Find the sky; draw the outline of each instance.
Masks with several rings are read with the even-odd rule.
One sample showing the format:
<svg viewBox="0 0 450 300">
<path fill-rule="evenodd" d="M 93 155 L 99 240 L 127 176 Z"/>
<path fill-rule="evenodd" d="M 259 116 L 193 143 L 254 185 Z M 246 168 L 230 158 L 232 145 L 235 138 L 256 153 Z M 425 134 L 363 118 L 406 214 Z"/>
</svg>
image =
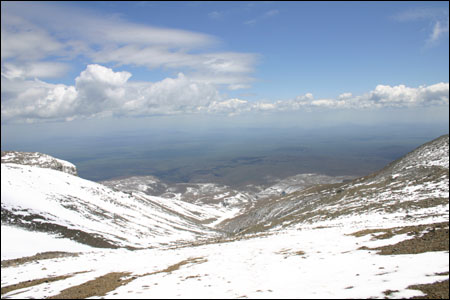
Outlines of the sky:
<svg viewBox="0 0 450 300">
<path fill-rule="evenodd" d="M 448 123 L 449 87 L 449 2 L 284 2 L 280 1 L 244 2 L 177 2 L 137 1 L 23 2 L 1 1 L 1 103 L 2 147 L 6 136 L 26 139 L 36 136 L 36 127 L 41 135 L 64 131 L 69 135 L 76 132 L 106 131 L 126 127 L 131 130 L 151 126 L 183 126 L 196 122 L 204 126 L 223 124 L 256 124 L 269 127 L 284 122 L 290 125 L 315 126 L 348 122 L 386 123 L 399 121 Z"/>
</svg>

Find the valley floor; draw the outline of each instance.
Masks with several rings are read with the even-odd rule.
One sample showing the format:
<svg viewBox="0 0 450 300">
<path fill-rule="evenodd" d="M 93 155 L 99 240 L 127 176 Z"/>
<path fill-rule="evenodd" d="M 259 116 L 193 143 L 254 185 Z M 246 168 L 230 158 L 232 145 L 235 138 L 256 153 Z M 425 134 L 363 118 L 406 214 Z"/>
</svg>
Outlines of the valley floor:
<svg viewBox="0 0 450 300">
<path fill-rule="evenodd" d="M 408 298 L 430 294 L 435 298 L 448 298 L 449 259 L 448 238 L 448 217 L 431 217 L 412 223 L 399 214 L 385 215 L 372 214 L 348 217 L 331 221 L 324 221 L 310 225 L 301 225 L 280 231 L 276 228 L 266 233 L 185 245 L 133 251 L 123 249 L 86 251 L 68 256 L 59 253 L 25 260 L 2 260 L 2 298 L 88 298 L 247 298 Z M 433 284 L 430 292 L 425 291 Z M 441 241 L 436 244 L 429 241 Z"/>
</svg>

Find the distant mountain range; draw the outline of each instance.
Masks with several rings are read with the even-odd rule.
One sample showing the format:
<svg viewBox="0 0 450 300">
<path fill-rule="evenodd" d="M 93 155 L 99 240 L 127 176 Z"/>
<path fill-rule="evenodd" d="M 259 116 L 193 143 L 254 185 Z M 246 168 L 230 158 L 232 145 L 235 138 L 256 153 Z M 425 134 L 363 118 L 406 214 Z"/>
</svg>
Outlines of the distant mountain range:
<svg viewBox="0 0 450 300">
<path fill-rule="evenodd" d="M 134 177 L 98 183 L 79 178 L 74 165 L 44 154 L 9 151 L 1 153 L 2 296 L 11 298 L 61 296 L 65 293 L 90 297 L 202 298 L 268 297 L 273 298 L 378 298 L 405 298 L 432 293 L 412 285 L 425 285 L 436 293 L 448 291 L 449 147 L 449 135 L 444 135 L 420 147 L 375 173 L 359 178 L 326 176 L 318 174 L 301 174 L 284 179 L 271 186 L 249 185 L 240 190 L 213 183 L 187 183 L 169 184 L 151 176 Z M 32 243 L 24 256 L 23 241 L 31 235 L 37 236 L 42 234 L 51 240 L 68 241 L 89 247 L 84 251 L 60 249 L 57 243 Z M 99 280 L 116 281 L 111 287 L 98 290 L 85 285 Z"/>
</svg>

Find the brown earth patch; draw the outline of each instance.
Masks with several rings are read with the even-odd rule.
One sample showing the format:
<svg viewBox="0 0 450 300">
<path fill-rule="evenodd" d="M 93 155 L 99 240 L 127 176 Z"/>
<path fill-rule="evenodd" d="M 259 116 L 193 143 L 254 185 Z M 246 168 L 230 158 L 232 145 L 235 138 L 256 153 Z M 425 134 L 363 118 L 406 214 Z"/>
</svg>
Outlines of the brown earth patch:
<svg viewBox="0 0 450 300">
<path fill-rule="evenodd" d="M 448 228 L 450 222 L 440 222 L 442 223 L 427 224 L 410 226 L 398 227 L 389 228 L 373 229 L 367 229 L 359 231 L 349 234 L 354 236 L 359 237 L 369 234 L 383 233 L 385 234 L 375 235 L 372 237 L 375 239 L 387 239 L 392 237 L 395 235 L 400 234 L 417 235 L 419 234 L 428 228 Z"/>
<path fill-rule="evenodd" d="M 145 274 L 142 276 L 148 275 L 152 275 L 165 272 L 170 273 L 177 270 L 182 266 L 187 264 L 202 263 L 207 261 L 207 260 L 201 257 L 196 257 L 198 258 L 190 258 L 182 261 L 173 265 L 172 265 L 165 269 L 164 270 L 151 273 Z"/>
<path fill-rule="evenodd" d="M 132 273 L 126 272 L 112 272 L 99 277 L 93 280 L 88 281 L 82 284 L 68 288 L 62 291 L 58 294 L 47 298 L 48 299 L 82 299 L 95 296 L 105 296 L 109 292 L 135 279 L 135 276 L 127 279 L 121 279 L 130 275 Z"/>
<path fill-rule="evenodd" d="M 123 285 L 125 285 L 134 280 L 140 277 L 162 273 L 170 273 L 174 271 L 179 270 L 181 266 L 189 264 L 202 263 L 208 261 L 200 256 L 196 258 L 189 258 L 169 266 L 165 269 L 140 275 L 133 275 L 132 277 L 130 272 L 115 272 L 109 273 L 79 285 L 71 287 L 62 291 L 58 294 L 47 298 L 48 299 L 79 299 L 96 296 L 104 296 L 109 292 L 114 290 Z M 129 277 L 125 279 L 124 277 Z"/>
<path fill-rule="evenodd" d="M 431 284 L 415 285 L 409 286 L 408 289 L 414 289 L 422 291 L 425 295 L 426 296 L 418 296 L 410 298 L 412 299 L 449 299 L 449 280 L 447 279 L 448 280 L 432 283 Z"/>
<path fill-rule="evenodd" d="M 9 267 L 16 266 L 30 262 L 48 259 L 58 258 L 65 257 L 76 257 L 80 254 L 79 253 L 75 253 L 63 252 L 56 251 L 52 252 L 44 252 L 36 254 L 36 255 L 19 258 L 15 259 L 5 260 L 1 261 L 1 267 L 4 268 Z"/>
<path fill-rule="evenodd" d="M 30 280 L 11 285 L 3 287 L 1 287 L 1 295 L 8 293 L 14 290 L 26 288 L 44 283 L 48 283 L 52 282 L 66 279 L 75 276 L 73 275 L 89 272 L 87 271 L 81 271 L 83 272 L 78 272 L 70 274 L 60 276 L 43 278 L 32 280 Z"/>
<path fill-rule="evenodd" d="M 385 294 L 385 296 L 389 296 L 394 293 L 399 292 L 398 290 L 387 290 L 382 292 L 384 293 L 382 294 Z"/>
<path fill-rule="evenodd" d="M 361 250 L 379 250 L 378 254 L 384 255 L 403 254 L 415 254 L 433 251 L 449 251 L 449 233 L 448 222 L 439 223 L 424 225 L 403 227 L 396 230 L 391 229 L 387 229 L 388 231 L 387 236 L 391 237 L 391 234 L 406 234 L 415 236 L 413 238 L 396 243 L 396 244 L 373 248 L 369 248 L 364 246 L 359 248 Z M 362 232 L 357 232 L 352 235 L 359 234 Z M 383 234 L 382 236 L 376 238 L 385 238 Z M 425 230 L 426 232 L 422 234 Z"/>
</svg>

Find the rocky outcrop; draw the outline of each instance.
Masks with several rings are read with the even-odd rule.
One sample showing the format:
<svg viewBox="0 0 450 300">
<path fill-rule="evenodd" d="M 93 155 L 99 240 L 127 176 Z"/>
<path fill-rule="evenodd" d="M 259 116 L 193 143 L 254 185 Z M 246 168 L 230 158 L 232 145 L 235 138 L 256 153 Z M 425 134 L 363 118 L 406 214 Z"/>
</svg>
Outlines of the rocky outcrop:
<svg viewBox="0 0 450 300">
<path fill-rule="evenodd" d="M 24 165 L 28 165 L 35 166 L 43 168 L 48 168 L 64 172 L 73 175 L 77 176 L 77 171 L 76 166 L 66 161 L 58 159 L 48 155 L 37 152 L 30 152 L 8 151 L 1 151 L 1 163 L 12 163 Z"/>
</svg>

